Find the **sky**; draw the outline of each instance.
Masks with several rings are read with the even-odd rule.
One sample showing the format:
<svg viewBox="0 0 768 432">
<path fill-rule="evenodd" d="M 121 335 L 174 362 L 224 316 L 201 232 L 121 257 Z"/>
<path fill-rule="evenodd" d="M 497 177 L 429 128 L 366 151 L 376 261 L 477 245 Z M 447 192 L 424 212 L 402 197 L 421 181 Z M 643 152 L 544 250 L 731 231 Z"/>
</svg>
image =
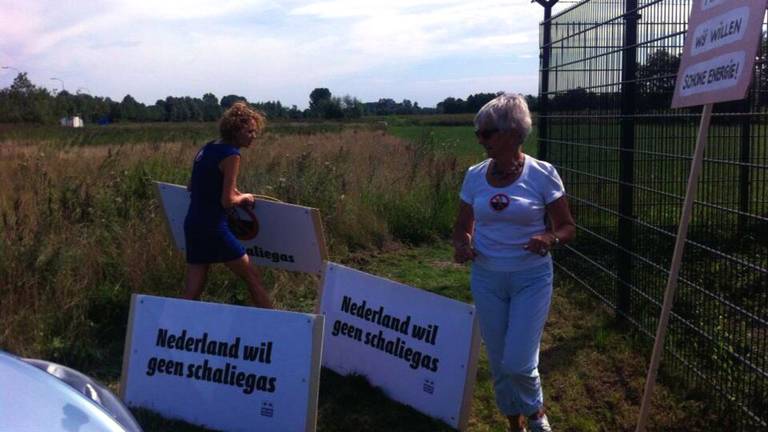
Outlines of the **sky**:
<svg viewBox="0 0 768 432">
<path fill-rule="evenodd" d="M 209 91 L 220 98 L 231 93 L 244 96 L 251 102 L 274 100 L 306 109 L 310 92 L 316 87 L 328 87 L 334 96 L 351 95 L 367 103 L 382 98 L 414 101 L 427 108 L 450 96 L 463 98 L 474 93 L 504 91 L 535 95 L 538 87 L 538 25 L 543 16 L 543 8 L 529 0 L 303 0 L 162 0 L 158 1 L 130 0 L 0 0 L 0 67 L 0 88 L 9 86 L 17 72 L 13 68 L 26 72 L 34 84 L 54 90 L 78 91 L 119 100 L 127 94 L 148 105 L 169 95 L 200 97 Z"/>
</svg>

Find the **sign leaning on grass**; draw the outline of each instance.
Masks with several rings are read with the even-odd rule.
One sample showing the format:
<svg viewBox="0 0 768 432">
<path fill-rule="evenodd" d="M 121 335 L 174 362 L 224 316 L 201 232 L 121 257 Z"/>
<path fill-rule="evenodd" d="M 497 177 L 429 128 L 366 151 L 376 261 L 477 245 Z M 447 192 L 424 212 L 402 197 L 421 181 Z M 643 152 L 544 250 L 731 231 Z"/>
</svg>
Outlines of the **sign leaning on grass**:
<svg viewBox="0 0 768 432">
<path fill-rule="evenodd" d="M 327 253 L 318 209 L 258 199 L 251 209 L 237 208 L 238 224 L 233 231 L 245 248 L 253 265 L 282 268 L 286 270 L 318 274 L 322 272 Z M 184 221 L 189 205 L 190 197 L 186 187 L 169 183 L 155 182 L 166 217 L 169 229 L 178 249 L 185 252 Z"/>
<path fill-rule="evenodd" d="M 701 105 L 745 98 L 750 83 L 766 8 L 766 0 L 701 0 L 693 2 L 683 54 L 678 72 L 672 108 Z"/>
<path fill-rule="evenodd" d="M 390 397 L 461 430 L 466 427 L 473 391 L 479 346 L 479 336 L 474 306 L 329 262 L 324 275 L 320 308 L 326 322 L 323 365 L 343 375 L 354 373 L 365 376 L 372 385 L 379 387 Z"/>
<path fill-rule="evenodd" d="M 204 427 L 228 431 L 270 430 L 315 431 L 323 325 L 323 316 L 141 295 L 134 295 L 132 299 L 123 360 L 120 395 L 129 406 L 149 409 L 167 418 L 179 419 Z"/>
</svg>

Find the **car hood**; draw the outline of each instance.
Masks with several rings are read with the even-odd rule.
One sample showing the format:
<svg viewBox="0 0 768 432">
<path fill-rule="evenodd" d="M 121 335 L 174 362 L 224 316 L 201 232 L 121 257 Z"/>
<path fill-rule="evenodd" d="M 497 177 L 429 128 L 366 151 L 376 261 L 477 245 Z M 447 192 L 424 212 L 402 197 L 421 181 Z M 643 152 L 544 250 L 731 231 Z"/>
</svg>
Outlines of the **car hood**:
<svg viewBox="0 0 768 432">
<path fill-rule="evenodd" d="M 135 429 L 125 427 L 102 406 L 55 376 L 10 354 L 0 351 L 0 430 L 5 431 L 95 432 L 129 432 Z"/>
</svg>

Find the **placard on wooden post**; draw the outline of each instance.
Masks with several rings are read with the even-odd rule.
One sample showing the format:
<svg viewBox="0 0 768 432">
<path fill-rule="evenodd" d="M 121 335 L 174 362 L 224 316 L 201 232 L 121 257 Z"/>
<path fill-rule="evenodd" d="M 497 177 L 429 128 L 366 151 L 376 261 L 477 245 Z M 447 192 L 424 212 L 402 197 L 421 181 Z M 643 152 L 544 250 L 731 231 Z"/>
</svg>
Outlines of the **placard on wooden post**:
<svg viewBox="0 0 768 432">
<path fill-rule="evenodd" d="M 646 424 L 673 303 L 689 224 L 708 135 L 710 120 L 714 103 L 742 99 L 746 96 L 750 82 L 766 9 L 766 0 L 703 0 L 694 2 L 690 13 L 683 55 L 678 72 L 672 108 L 704 105 L 684 201 L 663 303 L 644 391 L 636 432 L 644 432 Z"/>
</svg>

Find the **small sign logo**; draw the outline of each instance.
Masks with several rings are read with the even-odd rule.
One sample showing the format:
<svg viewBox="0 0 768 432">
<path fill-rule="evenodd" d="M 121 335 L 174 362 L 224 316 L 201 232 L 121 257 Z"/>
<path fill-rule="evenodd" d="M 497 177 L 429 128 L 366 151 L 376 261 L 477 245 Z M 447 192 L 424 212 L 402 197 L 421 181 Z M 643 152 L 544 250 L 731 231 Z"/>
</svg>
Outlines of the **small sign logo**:
<svg viewBox="0 0 768 432">
<path fill-rule="evenodd" d="M 510 198 L 505 194 L 500 193 L 493 196 L 490 200 L 490 205 L 492 209 L 498 212 L 502 211 L 509 206 L 510 202 Z"/>
<path fill-rule="evenodd" d="M 261 406 L 260 415 L 264 417 L 273 417 L 274 413 L 273 403 L 264 401 Z"/>
<path fill-rule="evenodd" d="M 434 389 L 435 391 L 434 385 L 434 381 L 427 379 L 425 379 L 423 385 L 423 391 L 426 393 L 430 394 L 434 394 Z"/>
</svg>

